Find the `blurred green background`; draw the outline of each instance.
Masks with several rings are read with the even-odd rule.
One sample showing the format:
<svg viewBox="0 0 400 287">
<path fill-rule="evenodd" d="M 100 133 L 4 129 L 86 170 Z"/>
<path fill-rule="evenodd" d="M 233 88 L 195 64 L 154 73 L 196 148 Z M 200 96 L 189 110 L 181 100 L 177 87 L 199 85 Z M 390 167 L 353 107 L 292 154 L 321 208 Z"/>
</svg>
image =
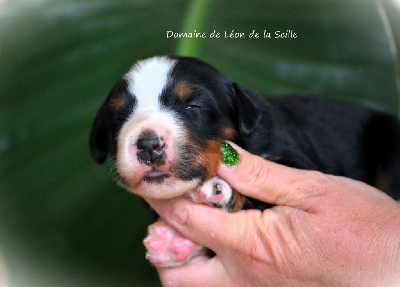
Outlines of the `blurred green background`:
<svg viewBox="0 0 400 287">
<path fill-rule="evenodd" d="M 91 160 L 87 145 L 89 132 L 94 115 L 114 83 L 136 60 L 159 54 L 179 54 L 197 56 L 212 64 L 229 77 L 265 94 L 306 93 L 358 101 L 393 114 L 399 113 L 399 62 L 395 54 L 400 44 L 399 2 L 363 0 L 272 0 L 266 1 L 212 0 L 158 0 L 9 0 L 2 4 L 0 11 L 0 245 L 7 268 L 10 286 L 158 286 L 156 271 L 145 261 L 142 243 L 150 217 L 138 198 L 118 188 L 112 180 L 110 161 L 104 166 L 98 166 Z M 167 39 L 167 31 L 190 32 L 195 31 L 211 34 L 214 30 L 222 34 L 220 39 Z M 263 30 L 271 32 L 288 30 L 296 31 L 297 39 L 263 39 Z M 224 32 L 245 32 L 245 39 L 224 39 Z M 261 33 L 261 38 L 251 40 L 248 36 L 254 30 Z"/>
</svg>

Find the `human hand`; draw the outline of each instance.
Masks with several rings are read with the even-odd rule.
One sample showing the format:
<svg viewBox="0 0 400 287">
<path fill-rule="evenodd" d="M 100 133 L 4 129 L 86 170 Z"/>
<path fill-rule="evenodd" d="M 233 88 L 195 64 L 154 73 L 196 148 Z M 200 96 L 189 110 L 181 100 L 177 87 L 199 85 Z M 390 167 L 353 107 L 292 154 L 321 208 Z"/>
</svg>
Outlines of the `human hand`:
<svg viewBox="0 0 400 287">
<path fill-rule="evenodd" d="M 264 211 L 252 210 L 228 213 L 181 198 L 164 201 L 149 200 L 150 204 L 167 224 L 171 226 L 184 236 L 214 251 L 217 255 L 213 258 L 197 257 L 182 266 L 170 268 L 158 268 L 160 278 L 164 286 L 400 286 L 400 207 L 394 200 L 377 190 L 360 182 L 340 177 L 325 175 L 318 172 L 298 170 L 279 165 L 262 159 L 234 146 L 240 155 L 241 162 L 235 169 L 221 165 L 218 172 L 232 187 L 247 196 L 276 205 L 272 208 Z"/>
</svg>

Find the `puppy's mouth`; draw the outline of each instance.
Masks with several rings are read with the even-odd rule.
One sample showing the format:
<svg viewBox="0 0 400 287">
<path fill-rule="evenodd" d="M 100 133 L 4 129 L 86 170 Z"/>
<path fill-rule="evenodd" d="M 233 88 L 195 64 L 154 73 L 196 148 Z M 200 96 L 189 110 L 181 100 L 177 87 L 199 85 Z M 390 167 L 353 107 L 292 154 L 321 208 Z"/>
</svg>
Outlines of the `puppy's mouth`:
<svg viewBox="0 0 400 287">
<path fill-rule="evenodd" d="M 170 177 L 170 175 L 164 172 L 159 171 L 155 170 L 153 170 L 148 173 L 147 174 L 143 179 L 144 182 L 151 183 L 160 183 L 164 181 L 165 179 Z"/>
</svg>

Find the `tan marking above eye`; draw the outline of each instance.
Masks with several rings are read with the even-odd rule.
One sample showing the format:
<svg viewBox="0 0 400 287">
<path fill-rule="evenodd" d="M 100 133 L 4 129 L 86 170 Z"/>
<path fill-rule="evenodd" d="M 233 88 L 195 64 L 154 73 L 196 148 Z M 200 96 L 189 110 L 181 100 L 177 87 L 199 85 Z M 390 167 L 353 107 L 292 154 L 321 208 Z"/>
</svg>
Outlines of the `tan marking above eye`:
<svg viewBox="0 0 400 287">
<path fill-rule="evenodd" d="M 193 88 L 184 84 L 179 84 L 175 87 L 174 91 L 177 98 L 181 100 L 185 100 L 190 97 L 193 92 Z"/>
<path fill-rule="evenodd" d="M 124 95 L 125 94 L 120 93 L 115 97 L 111 99 L 109 104 L 112 109 L 117 110 L 121 109 L 122 108 L 126 107 L 127 103 L 127 101 Z"/>
</svg>

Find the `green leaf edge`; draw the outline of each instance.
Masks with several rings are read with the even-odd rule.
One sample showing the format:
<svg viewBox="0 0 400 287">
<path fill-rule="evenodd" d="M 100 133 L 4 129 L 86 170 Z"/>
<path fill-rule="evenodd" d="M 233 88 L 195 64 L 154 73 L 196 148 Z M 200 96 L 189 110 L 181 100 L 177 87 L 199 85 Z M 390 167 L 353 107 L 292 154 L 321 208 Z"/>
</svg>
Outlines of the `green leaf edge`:
<svg viewBox="0 0 400 287">
<path fill-rule="evenodd" d="M 202 30 L 198 30 L 205 26 L 206 15 L 210 8 L 211 0 L 193 0 L 190 5 L 186 14 L 182 27 L 182 31 L 188 33 L 196 31 L 199 32 Z M 395 74 L 398 90 L 399 104 L 397 108 L 397 115 L 400 119 L 400 67 L 399 46 L 397 48 L 392 29 L 391 24 L 388 18 L 386 9 L 388 8 L 386 2 L 376 1 L 377 8 L 380 12 L 382 21 L 385 27 L 386 33 L 391 46 L 392 46 L 395 69 Z M 178 42 L 177 51 L 176 49 L 177 55 L 184 56 L 194 57 L 198 56 L 201 48 L 201 38 L 191 38 L 187 37 L 182 39 Z"/>
<path fill-rule="evenodd" d="M 182 26 L 182 31 L 188 33 L 196 31 L 198 32 L 202 31 L 198 29 L 203 28 L 206 20 L 206 15 L 210 8 L 211 0 L 193 0 L 190 5 Z M 177 49 L 177 54 L 183 56 L 189 56 L 194 57 L 199 55 L 200 46 L 200 42 L 201 38 L 188 38 L 183 38 L 179 43 Z"/>
</svg>

